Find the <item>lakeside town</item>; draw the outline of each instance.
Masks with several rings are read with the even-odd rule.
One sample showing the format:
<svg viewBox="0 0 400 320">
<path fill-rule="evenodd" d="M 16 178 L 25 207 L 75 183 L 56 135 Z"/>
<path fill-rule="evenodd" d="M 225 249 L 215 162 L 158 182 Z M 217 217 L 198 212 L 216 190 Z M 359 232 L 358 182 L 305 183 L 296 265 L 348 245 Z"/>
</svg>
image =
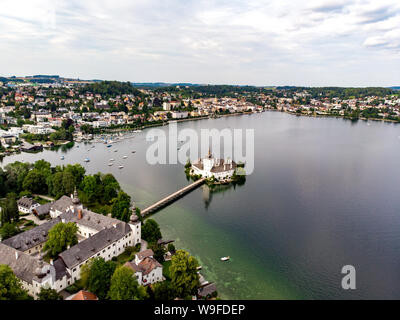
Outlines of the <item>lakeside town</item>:
<svg viewBox="0 0 400 320">
<path fill-rule="evenodd" d="M 270 87 L 176 84 L 134 84 L 126 82 L 69 79 L 58 76 L 49 76 L 40 75 L 28 77 L 0 77 L 0 155 L 3 156 L 22 151 L 30 152 L 70 144 L 74 141 L 93 140 L 98 134 L 140 130 L 149 126 L 165 125 L 170 121 L 180 121 L 254 113 L 272 110 L 307 116 L 331 116 L 357 120 L 370 120 L 400 122 L 400 97 L 398 88 L 335 88 Z"/>
</svg>

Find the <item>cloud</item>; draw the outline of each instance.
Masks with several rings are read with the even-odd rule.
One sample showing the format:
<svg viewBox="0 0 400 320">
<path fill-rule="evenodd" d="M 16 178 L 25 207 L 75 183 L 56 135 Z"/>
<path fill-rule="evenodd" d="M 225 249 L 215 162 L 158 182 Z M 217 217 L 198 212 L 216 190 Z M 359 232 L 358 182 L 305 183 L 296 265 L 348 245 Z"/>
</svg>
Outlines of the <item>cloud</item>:
<svg viewBox="0 0 400 320">
<path fill-rule="evenodd" d="M 23 0 L 17 1 L 3 0 L 0 6 L 0 61 L 10 61 L 2 67 L 2 72 L 10 74 L 55 73 L 83 78 L 101 78 L 140 81 L 186 81 L 207 83 L 276 84 L 320 85 L 381 85 L 400 82 L 393 70 L 400 67 L 399 56 L 400 7 L 397 0 L 383 0 L 378 2 L 367 0 L 339 1 L 315 1 L 309 2 L 288 0 L 251 2 L 234 0 L 189 0 L 185 1 L 173 0 L 158 1 L 154 0 L 90 0 L 86 1 L 70 0 Z M 385 83 L 378 77 L 366 77 L 364 69 L 386 71 Z"/>
</svg>

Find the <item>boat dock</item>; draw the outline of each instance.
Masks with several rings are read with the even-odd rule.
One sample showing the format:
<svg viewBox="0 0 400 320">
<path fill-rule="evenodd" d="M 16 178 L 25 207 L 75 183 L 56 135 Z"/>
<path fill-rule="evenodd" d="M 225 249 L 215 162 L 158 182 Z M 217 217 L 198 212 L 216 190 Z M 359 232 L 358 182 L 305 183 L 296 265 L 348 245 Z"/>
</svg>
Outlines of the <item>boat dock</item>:
<svg viewBox="0 0 400 320">
<path fill-rule="evenodd" d="M 206 178 L 202 178 L 198 180 L 187 186 L 186 186 L 170 195 L 164 198 L 143 210 L 141 213 L 143 217 L 160 209 L 173 202 L 182 196 L 191 191 L 195 189 L 199 186 L 203 184 L 205 182 Z"/>
</svg>

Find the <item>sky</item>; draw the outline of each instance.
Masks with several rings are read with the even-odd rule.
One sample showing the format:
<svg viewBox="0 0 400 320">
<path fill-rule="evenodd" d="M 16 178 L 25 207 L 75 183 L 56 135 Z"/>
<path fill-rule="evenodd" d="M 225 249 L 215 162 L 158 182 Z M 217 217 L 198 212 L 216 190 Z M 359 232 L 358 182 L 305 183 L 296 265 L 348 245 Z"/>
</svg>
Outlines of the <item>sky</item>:
<svg viewBox="0 0 400 320">
<path fill-rule="evenodd" d="M 269 86 L 278 85 L 313 86 L 389 86 L 400 85 L 400 0 L 301 1 L 295 0 L 250 0 L 244 1 L 230 0 L 0 0 L 0 76 L 21 76 L 39 74 L 57 74 L 62 76 L 84 79 L 101 79 L 140 82 L 180 82 Z"/>
</svg>

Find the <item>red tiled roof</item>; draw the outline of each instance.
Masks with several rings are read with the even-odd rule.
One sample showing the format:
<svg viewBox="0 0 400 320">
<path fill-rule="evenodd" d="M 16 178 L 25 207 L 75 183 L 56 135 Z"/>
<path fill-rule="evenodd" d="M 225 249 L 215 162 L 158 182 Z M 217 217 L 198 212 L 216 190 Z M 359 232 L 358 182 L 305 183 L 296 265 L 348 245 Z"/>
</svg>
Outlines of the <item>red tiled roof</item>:
<svg viewBox="0 0 400 320">
<path fill-rule="evenodd" d="M 97 296 L 92 293 L 87 291 L 82 290 L 80 291 L 74 295 L 74 297 L 70 300 L 98 300 Z"/>
</svg>

